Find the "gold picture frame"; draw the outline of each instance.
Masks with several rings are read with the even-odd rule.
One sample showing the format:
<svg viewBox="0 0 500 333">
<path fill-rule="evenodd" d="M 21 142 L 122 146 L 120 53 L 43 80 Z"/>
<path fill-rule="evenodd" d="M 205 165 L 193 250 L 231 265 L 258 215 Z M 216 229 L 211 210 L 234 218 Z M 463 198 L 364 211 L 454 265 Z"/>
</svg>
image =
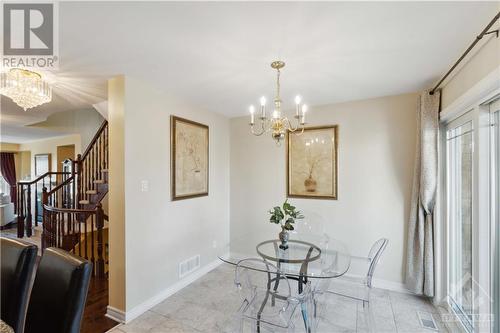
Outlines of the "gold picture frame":
<svg viewBox="0 0 500 333">
<path fill-rule="evenodd" d="M 321 199 L 338 200 L 338 125 L 330 125 L 328 126 L 307 127 L 302 134 L 287 133 L 286 140 L 286 154 L 287 158 L 286 165 L 286 170 L 287 197 L 292 198 L 300 198 Z"/>
<path fill-rule="evenodd" d="M 171 116 L 171 196 L 173 201 L 194 198 L 204 196 L 208 196 L 209 192 L 209 126 L 176 116 Z"/>
</svg>

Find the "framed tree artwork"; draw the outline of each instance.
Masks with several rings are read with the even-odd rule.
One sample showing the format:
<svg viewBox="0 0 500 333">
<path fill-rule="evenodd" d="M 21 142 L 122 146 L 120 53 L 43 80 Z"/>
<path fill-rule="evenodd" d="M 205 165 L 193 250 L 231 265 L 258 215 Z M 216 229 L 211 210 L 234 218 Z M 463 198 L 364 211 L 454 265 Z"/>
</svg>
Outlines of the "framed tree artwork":
<svg viewBox="0 0 500 333">
<path fill-rule="evenodd" d="M 179 200 L 186 199 L 208 195 L 209 177 L 209 127 L 205 125 L 189 120 L 174 116 L 171 116 L 171 190 L 172 200 Z"/>
<path fill-rule="evenodd" d="M 298 198 L 330 199 L 335 200 L 338 198 L 337 187 L 338 179 L 338 125 L 331 126 L 311 127 L 305 129 L 302 134 L 287 134 L 287 196 Z"/>
</svg>

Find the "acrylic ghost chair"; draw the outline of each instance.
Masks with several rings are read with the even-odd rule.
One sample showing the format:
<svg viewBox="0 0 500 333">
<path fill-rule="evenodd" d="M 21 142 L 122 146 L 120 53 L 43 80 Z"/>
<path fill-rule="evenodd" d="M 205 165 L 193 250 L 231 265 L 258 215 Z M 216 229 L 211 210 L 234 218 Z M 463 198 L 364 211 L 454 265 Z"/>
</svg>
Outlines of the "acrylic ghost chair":
<svg viewBox="0 0 500 333">
<path fill-rule="evenodd" d="M 290 239 L 294 239 L 307 242 L 318 246 L 321 250 L 321 266 L 326 270 L 335 269 L 335 257 L 336 253 L 335 249 L 331 249 L 330 238 L 325 232 L 325 221 L 323 217 L 316 213 L 311 211 L 303 211 L 304 219 L 298 220 L 295 225 L 295 230 L 291 232 Z M 302 318 L 309 321 L 310 330 L 314 331 L 318 323 L 319 315 L 319 306 L 324 304 L 321 297 L 324 292 L 328 290 L 331 278 L 320 278 L 318 279 L 311 279 L 308 281 L 311 294 L 308 298 L 303 298 L 304 302 L 301 303 L 301 308 L 308 307 L 309 318 Z M 318 272 L 318 276 L 322 276 L 322 272 Z M 306 312 L 302 311 L 303 316 Z"/>
<path fill-rule="evenodd" d="M 292 289 L 286 276 L 274 265 L 262 259 L 254 258 L 248 258 L 240 261 L 236 267 L 235 272 L 235 283 L 240 293 L 243 302 L 237 314 L 238 326 L 238 331 L 243 332 L 245 324 L 250 323 L 253 332 L 294 332 L 294 328 L 293 319 L 295 311 L 298 305 L 305 301 L 301 295 L 294 297 L 292 295 Z M 304 290 L 304 297 L 308 297 L 310 294 L 309 290 Z M 275 283 L 276 279 L 280 279 L 279 287 L 275 288 Z"/>
<path fill-rule="evenodd" d="M 388 243 L 388 239 L 384 238 L 381 238 L 374 243 L 371 248 L 367 257 L 351 256 L 351 259 L 361 262 L 367 269 L 366 275 L 360 278 L 349 276 L 345 276 L 335 279 L 332 282 L 327 292 L 338 295 L 361 301 L 363 302 L 363 307 L 368 306 L 370 301 L 370 293 L 373 286 L 373 277 L 378 263 Z"/>
</svg>

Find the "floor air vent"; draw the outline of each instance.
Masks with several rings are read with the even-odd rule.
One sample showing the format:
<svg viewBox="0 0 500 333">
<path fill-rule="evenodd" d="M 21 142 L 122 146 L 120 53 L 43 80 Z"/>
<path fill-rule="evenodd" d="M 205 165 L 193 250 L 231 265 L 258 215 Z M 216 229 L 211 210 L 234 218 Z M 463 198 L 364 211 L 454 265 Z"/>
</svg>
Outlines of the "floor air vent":
<svg viewBox="0 0 500 333">
<path fill-rule="evenodd" d="M 200 255 L 196 255 L 184 261 L 179 264 L 179 277 L 181 278 L 189 274 L 194 271 L 200 267 Z"/>
<path fill-rule="evenodd" d="M 420 312 L 417 312 L 420 323 L 422 327 L 429 330 L 438 331 L 438 328 L 436 323 L 431 313 L 423 312 L 418 311 Z"/>
</svg>

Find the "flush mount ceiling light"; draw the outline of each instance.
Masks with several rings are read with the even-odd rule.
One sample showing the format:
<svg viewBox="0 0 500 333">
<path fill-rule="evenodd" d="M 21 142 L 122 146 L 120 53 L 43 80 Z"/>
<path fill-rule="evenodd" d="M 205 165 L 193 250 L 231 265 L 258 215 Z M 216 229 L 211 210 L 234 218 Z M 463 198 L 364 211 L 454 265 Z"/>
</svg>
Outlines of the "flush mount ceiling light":
<svg viewBox="0 0 500 333">
<path fill-rule="evenodd" d="M 301 96 L 295 96 L 295 125 L 287 117 L 283 117 L 281 111 L 281 105 L 282 101 L 280 95 L 280 78 L 281 70 L 286 64 L 282 61 L 275 61 L 271 63 L 271 67 L 277 71 L 276 88 L 276 95 L 274 99 L 274 109 L 270 120 L 266 115 L 266 98 L 262 97 L 260 100 L 260 115 L 258 118 L 260 121 L 260 125 L 258 130 L 254 130 L 255 124 L 255 108 L 252 104 L 249 109 L 251 115 L 250 124 L 252 134 L 259 136 L 272 130 L 271 136 L 279 146 L 287 131 L 292 133 L 296 132 L 301 134 L 304 130 L 305 120 L 305 115 L 308 107 L 304 104 L 301 104 Z"/>
<path fill-rule="evenodd" d="M 19 68 L 12 68 L 7 72 L 1 73 L 0 82 L 0 94 L 10 98 L 25 111 L 28 109 L 50 102 L 52 98 L 52 90 L 48 83 L 42 79 L 42 77 L 39 73 Z"/>
</svg>

